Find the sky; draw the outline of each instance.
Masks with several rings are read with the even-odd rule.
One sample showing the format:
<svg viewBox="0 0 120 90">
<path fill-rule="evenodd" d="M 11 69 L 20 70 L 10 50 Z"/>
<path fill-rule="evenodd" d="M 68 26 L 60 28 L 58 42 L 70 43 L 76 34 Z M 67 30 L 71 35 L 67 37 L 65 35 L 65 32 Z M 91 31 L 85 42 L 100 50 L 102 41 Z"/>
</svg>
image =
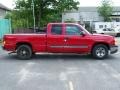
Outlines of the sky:
<svg viewBox="0 0 120 90">
<path fill-rule="evenodd" d="M 80 2 L 80 6 L 96 6 L 100 5 L 101 0 L 79 0 Z M 14 6 L 14 1 L 16 0 L 0 0 L 0 4 L 1 3 L 7 7 L 12 9 Z M 120 0 L 112 0 L 114 6 L 120 6 Z"/>
</svg>

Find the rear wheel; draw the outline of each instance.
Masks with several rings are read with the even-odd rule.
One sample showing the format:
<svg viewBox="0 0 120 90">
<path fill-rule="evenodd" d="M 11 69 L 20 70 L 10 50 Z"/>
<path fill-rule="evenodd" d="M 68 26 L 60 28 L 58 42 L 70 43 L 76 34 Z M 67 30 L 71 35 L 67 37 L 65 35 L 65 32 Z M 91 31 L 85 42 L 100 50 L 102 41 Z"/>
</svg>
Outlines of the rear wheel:
<svg viewBox="0 0 120 90">
<path fill-rule="evenodd" d="M 17 56 L 19 59 L 26 60 L 30 59 L 32 55 L 32 50 L 30 46 L 26 45 L 20 45 L 19 47 L 18 45 L 17 52 Z"/>
<path fill-rule="evenodd" d="M 106 46 L 102 44 L 98 44 L 100 45 L 96 45 L 93 49 L 92 52 L 92 56 L 98 59 L 103 59 L 107 57 L 108 55 L 108 51 L 109 51 L 107 46 Z"/>
</svg>

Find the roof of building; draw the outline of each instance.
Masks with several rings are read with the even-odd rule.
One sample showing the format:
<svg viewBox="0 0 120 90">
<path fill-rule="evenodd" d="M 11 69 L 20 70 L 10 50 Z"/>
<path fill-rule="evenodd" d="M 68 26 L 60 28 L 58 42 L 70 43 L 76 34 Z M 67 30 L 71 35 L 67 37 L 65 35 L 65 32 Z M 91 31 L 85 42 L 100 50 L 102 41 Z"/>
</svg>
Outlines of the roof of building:
<svg viewBox="0 0 120 90">
<path fill-rule="evenodd" d="M 98 8 L 99 7 L 79 7 L 78 10 L 74 10 L 68 11 L 66 12 L 97 12 Z M 113 8 L 114 13 L 115 11 L 120 12 L 120 7 L 118 6 L 114 7 Z"/>
<path fill-rule="evenodd" d="M 2 4 L 0 2 L 0 9 L 1 9 L 5 10 L 10 11 L 10 9 Z"/>
</svg>

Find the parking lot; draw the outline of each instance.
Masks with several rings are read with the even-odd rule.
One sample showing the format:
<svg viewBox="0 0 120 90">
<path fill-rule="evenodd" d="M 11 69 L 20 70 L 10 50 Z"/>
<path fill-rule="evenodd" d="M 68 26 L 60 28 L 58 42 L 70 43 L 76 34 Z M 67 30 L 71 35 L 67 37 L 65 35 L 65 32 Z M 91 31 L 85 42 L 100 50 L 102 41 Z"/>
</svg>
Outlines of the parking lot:
<svg viewBox="0 0 120 90">
<path fill-rule="evenodd" d="M 19 60 L 17 59 L 15 54 L 9 55 L 8 56 L 8 52 L 4 51 L 0 48 L 0 90 L 120 90 L 120 51 L 117 53 L 109 56 L 107 59 L 103 60 L 96 60 L 89 56 L 83 55 L 60 55 L 52 54 L 54 55 L 48 54 L 42 54 L 36 55 L 33 59 L 29 60 Z M 120 38 L 117 38 L 118 42 L 119 46 L 120 44 Z"/>
</svg>

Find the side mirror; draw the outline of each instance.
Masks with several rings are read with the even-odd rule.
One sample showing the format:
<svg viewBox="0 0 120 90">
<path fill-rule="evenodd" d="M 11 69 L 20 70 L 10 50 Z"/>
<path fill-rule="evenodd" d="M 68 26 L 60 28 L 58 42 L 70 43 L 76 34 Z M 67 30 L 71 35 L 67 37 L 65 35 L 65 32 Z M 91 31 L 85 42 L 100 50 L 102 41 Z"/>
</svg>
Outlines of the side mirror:
<svg viewBox="0 0 120 90">
<path fill-rule="evenodd" d="M 83 31 L 82 30 L 80 35 L 85 36 L 87 34 Z"/>
</svg>

